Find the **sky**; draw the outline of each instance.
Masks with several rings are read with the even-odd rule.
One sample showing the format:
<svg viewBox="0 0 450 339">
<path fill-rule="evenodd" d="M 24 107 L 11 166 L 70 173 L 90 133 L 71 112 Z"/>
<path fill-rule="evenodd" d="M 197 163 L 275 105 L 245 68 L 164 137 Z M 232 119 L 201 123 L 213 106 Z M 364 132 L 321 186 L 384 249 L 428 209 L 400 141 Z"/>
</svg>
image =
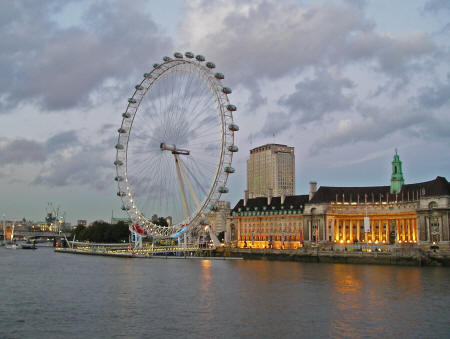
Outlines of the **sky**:
<svg viewBox="0 0 450 339">
<path fill-rule="evenodd" d="M 325 186 L 370 186 L 390 184 L 391 163 L 396 148 L 403 163 L 405 183 L 433 180 L 436 176 L 450 177 L 450 2 L 446 0 L 290 1 L 243 1 L 237 0 L 215 1 L 118 1 L 24 0 L 0 2 L 0 211 L 9 218 L 43 220 L 49 201 L 66 213 L 66 220 L 73 223 L 78 219 L 109 220 L 111 215 L 124 217 L 114 178 L 115 143 L 126 101 L 153 63 L 177 51 L 201 54 L 216 64 L 218 71 L 225 74 L 224 84 L 234 90 L 229 100 L 239 108 L 234 117 L 240 128 L 235 140 L 240 149 L 232 162 L 237 172 L 230 177 L 228 198 L 233 206 L 243 195 L 246 184 L 246 163 L 250 149 L 268 143 L 280 143 L 295 147 L 296 165 L 296 194 L 307 194 L 310 180 Z"/>
</svg>

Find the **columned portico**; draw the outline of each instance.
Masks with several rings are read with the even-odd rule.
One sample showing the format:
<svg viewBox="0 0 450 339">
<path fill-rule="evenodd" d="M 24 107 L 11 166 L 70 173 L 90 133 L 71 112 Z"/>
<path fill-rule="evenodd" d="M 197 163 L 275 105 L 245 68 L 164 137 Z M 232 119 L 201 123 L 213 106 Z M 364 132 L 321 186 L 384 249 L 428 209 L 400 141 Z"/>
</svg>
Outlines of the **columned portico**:
<svg viewBox="0 0 450 339">
<path fill-rule="evenodd" d="M 415 221 L 415 212 L 397 213 L 368 214 L 370 226 L 369 232 L 365 232 L 363 225 L 364 214 L 348 214 L 344 215 L 332 214 L 328 215 L 329 220 L 328 222 L 331 226 L 331 238 L 337 244 L 350 244 L 359 243 L 392 245 L 391 240 L 391 232 L 395 230 L 396 234 L 395 243 L 402 244 L 416 243 L 417 227 Z M 390 226 L 393 222 L 395 226 L 393 230 Z"/>
</svg>

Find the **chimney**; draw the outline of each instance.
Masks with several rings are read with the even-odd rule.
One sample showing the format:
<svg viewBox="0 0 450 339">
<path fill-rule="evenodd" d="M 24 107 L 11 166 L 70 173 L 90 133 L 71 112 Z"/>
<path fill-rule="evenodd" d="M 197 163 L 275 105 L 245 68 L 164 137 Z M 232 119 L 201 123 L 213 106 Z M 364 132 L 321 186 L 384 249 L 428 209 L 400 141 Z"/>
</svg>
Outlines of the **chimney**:
<svg viewBox="0 0 450 339">
<path fill-rule="evenodd" d="M 312 199 L 317 190 L 317 182 L 310 182 L 309 185 L 309 200 L 313 200 Z"/>
<path fill-rule="evenodd" d="M 249 192 L 250 191 L 246 190 L 244 192 L 244 207 L 248 206 L 247 205 L 247 204 L 249 197 Z"/>
<path fill-rule="evenodd" d="M 280 197 L 281 201 L 281 205 L 285 204 L 284 203 L 285 199 L 286 196 L 284 191 L 283 190 Z"/>
<path fill-rule="evenodd" d="M 273 192 L 272 188 L 270 188 L 268 189 L 267 198 L 267 205 L 270 205 L 271 204 L 271 200 L 272 198 Z"/>
</svg>

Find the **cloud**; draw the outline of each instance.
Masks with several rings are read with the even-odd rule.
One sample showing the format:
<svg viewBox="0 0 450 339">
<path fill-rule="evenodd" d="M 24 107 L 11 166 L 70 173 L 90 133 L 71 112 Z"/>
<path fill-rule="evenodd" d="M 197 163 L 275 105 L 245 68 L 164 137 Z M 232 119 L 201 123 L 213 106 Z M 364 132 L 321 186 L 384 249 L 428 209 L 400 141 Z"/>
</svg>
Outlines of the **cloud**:
<svg viewBox="0 0 450 339">
<path fill-rule="evenodd" d="M 321 120 L 327 114 L 332 112 L 350 110 L 353 104 L 352 96 L 343 94 L 343 90 L 352 89 L 356 86 L 350 79 L 334 76 L 327 72 L 322 70 L 316 72 L 314 79 L 308 78 L 300 82 L 295 85 L 295 92 L 279 100 L 280 104 L 287 107 L 291 113 L 299 113 L 300 117 L 297 119 L 300 123 Z"/>
<path fill-rule="evenodd" d="M 79 144 L 79 141 L 76 135 L 75 131 L 67 131 L 55 135 L 44 142 L 40 142 L 35 140 L 21 139 L 3 139 L 0 143 L 0 167 L 5 167 L 11 165 L 20 165 L 28 163 L 45 163 L 53 153 L 63 150 L 71 146 Z"/>
<path fill-rule="evenodd" d="M 113 137 L 97 140 L 95 145 L 79 139 L 75 131 L 69 130 L 55 135 L 42 142 L 23 139 L 0 139 L 0 169 L 8 169 L 8 181 L 13 182 L 17 179 L 14 172 L 10 170 L 12 165 L 18 165 L 33 164 L 25 178 L 21 177 L 24 182 L 51 187 L 77 186 L 84 185 L 101 190 L 113 183 L 114 169 L 112 162 L 114 158 L 114 144 Z"/>
<path fill-rule="evenodd" d="M 6 141 L 0 147 L 0 166 L 4 167 L 10 165 L 21 165 L 25 163 L 44 163 L 47 159 L 47 154 L 44 148 L 41 143 L 35 141 L 23 139 L 16 139 L 14 140 Z"/>
<path fill-rule="evenodd" d="M 435 45 L 429 34 L 421 31 L 415 31 L 404 35 L 382 34 L 378 34 L 372 31 L 367 31 L 363 32 L 358 32 L 348 37 L 341 55 L 337 55 L 337 57 L 343 57 L 349 60 L 364 60 L 368 61 L 372 60 L 376 62 L 375 69 L 391 76 L 401 78 L 406 76 L 407 71 L 413 68 L 420 68 L 422 64 L 421 61 L 424 56 L 432 56 L 436 49 Z"/>
<path fill-rule="evenodd" d="M 45 146 L 48 151 L 52 152 L 70 147 L 79 144 L 79 140 L 77 134 L 75 130 L 72 130 L 64 132 L 55 135 L 55 136 L 51 137 L 45 142 Z"/>
<path fill-rule="evenodd" d="M 282 133 L 287 130 L 291 127 L 291 117 L 289 114 L 282 112 L 278 112 L 276 113 L 271 113 L 267 114 L 265 122 L 259 134 L 265 137 L 276 135 Z"/>
<path fill-rule="evenodd" d="M 113 169 L 112 162 L 106 159 L 104 150 L 100 149 L 91 149 L 85 146 L 81 151 L 65 156 L 60 155 L 44 168 L 38 176 L 31 182 L 36 185 L 43 185 L 51 187 L 78 186 L 90 186 L 102 191 L 107 185 L 113 185 Z"/>
<path fill-rule="evenodd" d="M 397 35 L 376 32 L 374 22 L 367 18 L 364 11 L 366 6 L 356 5 L 352 2 L 325 2 L 306 5 L 280 1 L 257 1 L 246 3 L 239 1 L 189 1 L 186 6 L 186 15 L 181 25 L 183 44 L 217 62 L 218 67 L 227 70 L 225 81 L 233 86 L 243 84 L 258 96 L 264 98 L 260 80 L 271 80 L 298 75 L 311 68 L 318 69 L 333 67 L 343 68 L 358 63 L 372 67 L 375 71 L 385 73 L 388 77 L 396 79 L 403 87 L 408 81 L 408 72 L 413 69 L 425 70 L 423 57 L 432 56 L 437 49 L 429 35 L 420 31 Z M 260 101 L 250 97 L 251 106 Z"/>
<path fill-rule="evenodd" d="M 445 11 L 450 11 L 450 2 L 446 0 L 430 0 L 425 4 L 424 9 L 426 11 L 432 12 Z"/>
<path fill-rule="evenodd" d="M 365 114 L 361 114 L 360 118 L 352 119 L 343 119 L 339 120 L 335 127 L 331 126 L 325 131 L 325 135 L 317 139 L 310 147 L 310 155 L 318 154 L 320 150 L 332 149 L 349 144 L 364 142 L 375 142 L 383 139 L 395 133 L 401 133 L 411 138 L 420 138 L 428 140 L 437 139 L 447 139 L 450 134 L 450 118 L 444 115 L 428 113 L 422 109 L 418 109 L 412 98 L 410 103 L 405 105 L 389 107 L 383 107 L 367 106 L 367 110 Z M 357 106 L 359 110 L 365 110 L 366 106 L 361 104 Z"/>
<path fill-rule="evenodd" d="M 447 73 L 447 83 L 438 83 L 433 85 L 435 86 L 430 86 L 424 87 L 420 89 L 420 93 L 418 99 L 419 103 L 425 108 L 439 108 L 450 103 L 450 73 Z"/>
<path fill-rule="evenodd" d="M 80 25 L 67 27 L 63 27 L 53 20 L 55 13 L 59 13 L 67 4 L 56 1 L 47 1 L 25 7 L 23 2 L 13 2 L 4 7 L 2 13 L 9 18 L 1 25 L 0 38 L 4 52 L 0 56 L 0 71 L 2 75 L 0 82 L 0 90 L 2 97 L 0 111 L 5 111 L 26 103 L 37 103 L 42 110 L 51 111 L 65 110 L 76 107 L 86 107 L 92 104 L 91 96 L 105 88 L 114 79 L 119 87 L 120 82 L 128 79 L 131 75 L 140 74 L 145 67 L 150 67 L 152 61 L 171 50 L 171 40 L 161 32 L 148 13 L 142 11 L 140 6 L 130 6 L 123 2 L 96 2 L 84 9 Z"/>
</svg>

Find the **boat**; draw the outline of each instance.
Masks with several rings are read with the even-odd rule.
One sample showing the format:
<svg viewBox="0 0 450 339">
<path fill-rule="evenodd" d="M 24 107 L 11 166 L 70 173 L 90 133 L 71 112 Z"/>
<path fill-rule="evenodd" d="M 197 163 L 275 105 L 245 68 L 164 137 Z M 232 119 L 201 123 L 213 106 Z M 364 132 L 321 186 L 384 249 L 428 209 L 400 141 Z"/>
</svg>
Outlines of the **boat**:
<svg viewBox="0 0 450 339">
<path fill-rule="evenodd" d="M 10 249 L 15 249 L 19 248 L 17 244 L 13 243 L 6 243 L 5 248 Z"/>
<path fill-rule="evenodd" d="M 24 249 L 37 249 L 37 248 L 34 241 L 32 242 L 28 241 L 24 243 L 19 244 L 19 248 Z"/>
</svg>

